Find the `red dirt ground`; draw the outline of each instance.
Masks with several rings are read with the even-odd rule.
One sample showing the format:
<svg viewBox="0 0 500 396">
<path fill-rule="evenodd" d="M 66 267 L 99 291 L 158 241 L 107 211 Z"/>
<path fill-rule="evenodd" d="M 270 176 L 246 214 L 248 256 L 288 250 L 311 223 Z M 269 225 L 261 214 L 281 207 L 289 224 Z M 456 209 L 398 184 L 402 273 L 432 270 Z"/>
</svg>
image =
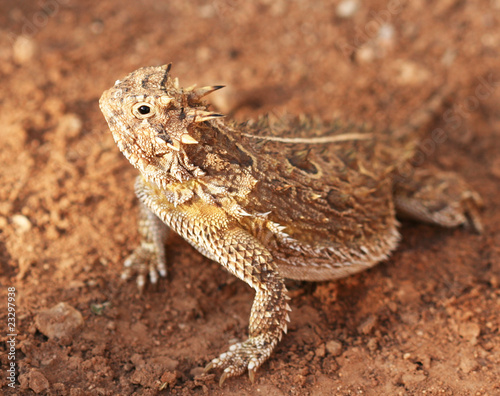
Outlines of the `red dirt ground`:
<svg viewBox="0 0 500 396">
<path fill-rule="evenodd" d="M 275 0 L 245 1 L 105 1 L 47 0 L 28 2 L 0 1 L 1 150 L 0 229 L 0 358 L 1 366 L 0 387 L 2 394 L 97 395 L 418 395 L 500 395 L 500 213 L 498 209 L 500 176 L 500 1 L 398 0 L 359 2 L 355 14 L 342 16 L 338 1 Z M 98 106 L 99 95 L 119 78 L 140 67 L 171 62 L 183 86 L 223 84 L 228 87 L 212 95 L 214 107 L 241 120 L 267 112 L 315 115 L 329 121 L 339 116 L 350 121 L 401 124 L 438 86 L 451 86 L 455 92 L 450 111 L 433 125 L 446 129 L 446 142 L 426 146 L 424 162 L 461 173 L 484 198 L 484 235 L 403 222 L 403 242 L 391 259 L 364 273 L 337 282 L 313 283 L 290 282 L 292 312 L 290 330 L 252 384 L 246 376 L 228 380 L 221 389 L 217 383 L 219 373 L 202 376 L 202 367 L 236 340 L 245 339 L 253 292 L 176 236 L 169 247 L 170 276 L 139 297 L 134 283 L 120 281 L 121 264 L 138 241 L 135 220 L 137 209 L 132 187 L 136 173 L 115 146 Z M 16 388 L 8 388 L 7 287 L 16 288 Z M 58 313 L 48 310 L 63 301 L 72 313 L 60 328 L 53 327 Z"/>
</svg>

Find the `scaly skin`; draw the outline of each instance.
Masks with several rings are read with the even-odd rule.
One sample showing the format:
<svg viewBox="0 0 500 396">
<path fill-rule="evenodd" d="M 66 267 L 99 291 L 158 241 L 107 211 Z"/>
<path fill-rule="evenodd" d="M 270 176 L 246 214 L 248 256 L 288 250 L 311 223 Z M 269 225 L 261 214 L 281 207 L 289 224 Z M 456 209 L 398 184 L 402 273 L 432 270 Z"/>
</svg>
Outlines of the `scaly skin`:
<svg viewBox="0 0 500 396">
<path fill-rule="evenodd" d="M 411 218 L 447 227 L 468 225 L 477 231 L 482 231 L 477 209 L 481 204 L 480 198 L 457 175 L 416 168 L 408 179 L 399 170 L 409 162 L 416 148 L 416 130 L 428 122 L 441 105 L 442 97 L 437 95 L 404 126 L 391 133 L 379 133 L 341 124 L 325 125 L 306 118 L 274 120 L 264 117 L 255 122 L 239 125 L 224 121 L 221 115 L 210 111 L 200 100 L 220 86 L 182 89 L 169 74 L 170 66 L 141 68 L 102 94 L 100 106 L 120 150 L 141 173 L 136 182 L 136 193 L 141 203 L 139 226 L 142 242 L 125 263 L 125 278 L 137 272 L 139 289 L 144 288 L 147 273 L 152 283 L 166 274 L 164 239 L 169 229 L 179 234 L 202 254 L 215 261 L 252 287 L 256 293 L 250 317 L 248 340 L 235 345 L 208 364 L 207 369 L 218 368 L 223 370 L 220 382 L 248 371 L 252 382 L 256 371 L 268 358 L 286 330 L 290 311 L 284 278 L 314 281 L 336 279 L 368 268 L 387 257 L 400 240 L 396 212 Z"/>
</svg>

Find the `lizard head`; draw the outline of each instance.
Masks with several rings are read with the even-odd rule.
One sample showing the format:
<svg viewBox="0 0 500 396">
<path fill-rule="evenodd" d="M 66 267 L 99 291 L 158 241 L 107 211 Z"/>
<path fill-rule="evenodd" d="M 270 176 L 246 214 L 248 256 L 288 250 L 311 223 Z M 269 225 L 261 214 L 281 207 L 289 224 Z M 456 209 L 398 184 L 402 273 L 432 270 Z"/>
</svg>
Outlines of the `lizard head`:
<svg viewBox="0 0 500 396">
<path fill-rule="evenodd" d="M 185 145 L 199 144 L 195 135 L 197 124 L 217 119 L 224 116 L 207 110 L 200 99 L 223 86 L 209 86 L 196 89 L 192 87 L 184 89 L 179 87 L 178 80 L 169 76 L 171 64 L 158 67 L 147 67 L 136 70 L 122 80 L 118 80 L 113 87 L 102 94 L 99 104 L 115 140 L 119 148 L 129 161 L 149 180 L 158 181 L 170 180 L 183 181 L 195 176 L 203 175 L 203 171 L 190 163 L 184 150 Z"/>
</svg>

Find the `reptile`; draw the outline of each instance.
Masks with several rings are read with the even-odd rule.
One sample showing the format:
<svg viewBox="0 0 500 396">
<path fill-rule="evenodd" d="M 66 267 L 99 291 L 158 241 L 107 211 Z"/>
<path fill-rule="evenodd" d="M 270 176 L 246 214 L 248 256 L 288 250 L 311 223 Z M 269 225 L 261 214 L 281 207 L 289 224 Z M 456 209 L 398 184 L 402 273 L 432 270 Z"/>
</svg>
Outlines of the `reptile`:
<svg viewBox="0 0 500 396">
<path fill-rule="evenodd" d="M 417 151 L 422 128 L 430 123 L 442 106 L 444 93 L 437 93 L 401 127 L 378 130 L 361 125 L 346 124 L 339 121 L 326 123 L 304 116 L 279 118 L 267 116 L 244 123 L 237 123 L 210 109 L 202 98 L 223 86 L 181 88 L 178 79 L 171 76 L 170 65 L 140 68 L 115 84 L 100 97 L 100 107 L 119 149 L 140 174 L 135 183 L 135 191 L 140 203 L 139 218 L 140 244 L 125 261 L 124 278 L 136 275 L 139 288 L 143 290 L 148 276 L 152 284 L 167 274 L 165 242 L 171 230 L 180 235 L 204 256 L 221 264 L 225 269 L 256 290 L 249 320 L 248 339 L 230 346 L 228 350 L 208 363 L 206 370 L 221 369 L 220 385 L 228 378 L 247 372 L 253 383 L 257 369 L 267 360 L 287 329 L 290 309 L 285 279 L 312 281 L 334 280 L 362 271 L 387 258 L 400 241 L 397 216 L 450 228 L 464 226 L 478 232 L 482 230 L 479 211 L 482 205 L 480 196 L 457 174 L 425 166 L 414 166 L 413 159 Z"/>
</svg>

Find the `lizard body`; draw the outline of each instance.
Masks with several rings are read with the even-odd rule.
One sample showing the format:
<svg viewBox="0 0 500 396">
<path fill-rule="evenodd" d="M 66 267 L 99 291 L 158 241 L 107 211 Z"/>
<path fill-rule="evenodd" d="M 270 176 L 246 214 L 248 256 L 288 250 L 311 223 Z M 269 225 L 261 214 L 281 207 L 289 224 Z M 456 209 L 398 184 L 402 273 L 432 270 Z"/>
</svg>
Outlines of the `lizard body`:
<svg viewBox="0 0 500 396">
<path fill-rule="evenodd" d="M 336 279 L 368 268 L 387 257 L 399 242 L 397 214 L 447 227 L 469 225 L 478 231 L 482 230 L 476 209 L 481 205 L 480 198 L 456 174 L 416 168 L 409 179 L 397 171 L 410 161 L 417 144 L 412 131 L 429 121 L 440 105 L 442 98 L 432 98 L 426 109 L 419 112 L 397 133 L 377 133 L 366 128 L 336 123 L 327 125 L 304 117 L 275 120 L 264 117 L 255 122 L 236 124 L 209 109 L 200 99 L 220 86 L 182 89 L 170 75 L 170 66 L 142 68 L 132 73 L 102 95 L 100 106 L 120 150 L 140 172 L 135 189 L 141 205 L 139 227 L 142 238 L 141 244 L 125 262 L 127 276 L 134 271 L 139 273 L 138 282 L 142 289 L 148 272 L 153 283 L 166 274 L 164 239 L 168 228 L 179 234 L 201 253 L 220 264 L 255 290 L 256 294 L 250 317 L 248 340 L 234 345 L 206 367 L 223 369 L 221 384 L 226 378 L 248 372 L 252 380 L 257 369 L 267 359 L 287 328 L 289 307 L 284 278 L 315 281 Z"/>
</svg>

